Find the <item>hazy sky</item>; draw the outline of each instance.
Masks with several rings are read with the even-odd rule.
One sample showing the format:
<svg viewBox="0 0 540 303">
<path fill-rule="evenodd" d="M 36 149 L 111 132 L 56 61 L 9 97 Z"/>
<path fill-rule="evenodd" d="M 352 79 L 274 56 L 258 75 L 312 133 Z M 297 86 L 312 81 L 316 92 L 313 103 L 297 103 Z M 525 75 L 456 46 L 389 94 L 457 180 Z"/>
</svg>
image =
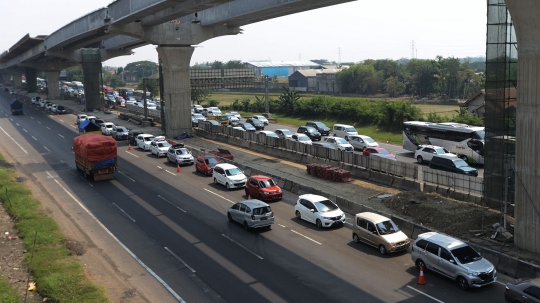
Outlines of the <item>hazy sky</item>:
<svg viewBox="0 0 540 303">
<path fill-rule="evenodd" d="M 411 45 L 415 41 L 415 57 L 422 59 L 432 59 L 439 55 L 446 57 L 472 57 L 485 56 L 486 34 L 486 0 L 359 0 L 352 2 L 273 19 L 242 27 L 243 34 L 212 39 L 200 44 L 194 52 L 191 63 L 235 60 L 248 61 L 270 60 L 277 61 L 289 61 L 319 59 L 346 62 L 356 62 L 368 59 L 388 59 L 411 58 L 412 54 Z M 32 36 L 47 35 L 91 11 L 108 5 L 112 0 L 80 0 L 76 1 L 54 0 L 3 0 L 0 22 L 0 52 L 7 50 L 26 34 Z M 115 58 L 103 63 L 109 66 L 124 66 L 131 62 L 143 60 L 157 61 L 157 53 L 154 45 L 134 49 L 135 55 Z"/>
</svg>

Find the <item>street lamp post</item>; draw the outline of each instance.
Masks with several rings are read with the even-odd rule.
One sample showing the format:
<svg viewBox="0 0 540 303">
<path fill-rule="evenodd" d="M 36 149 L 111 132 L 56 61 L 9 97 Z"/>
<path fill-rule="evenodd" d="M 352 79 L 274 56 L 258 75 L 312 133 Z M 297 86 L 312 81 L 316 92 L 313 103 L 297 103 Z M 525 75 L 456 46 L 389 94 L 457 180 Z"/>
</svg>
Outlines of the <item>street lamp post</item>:
<svg viewBox="0 0 540 303">
<path fill-rule="evenodd" d="M 268 75 L 265 75 L 265 96 L 266 104 L 265 111 L 269 116 L 269 85 L 268 83 L 269 79 Z"/>
</svg>

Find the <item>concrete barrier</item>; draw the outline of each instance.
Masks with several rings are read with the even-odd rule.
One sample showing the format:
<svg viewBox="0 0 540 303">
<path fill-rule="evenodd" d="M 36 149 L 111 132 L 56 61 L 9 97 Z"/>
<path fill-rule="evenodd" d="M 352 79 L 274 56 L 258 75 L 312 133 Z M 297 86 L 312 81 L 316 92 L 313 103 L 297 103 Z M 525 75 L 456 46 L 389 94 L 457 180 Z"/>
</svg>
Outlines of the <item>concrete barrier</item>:
<svg viewBox="0 0 540 303">
<path fill-rule="evenodd" d="M 522 279 L 529 278 L 535 278 L 539 275 L 540 269 L 536 266 L 530 263 L 519 260 L 517 264 L 516 272 L 515 274 L 515 278 L 524 278 Z"/>
<path fill-rule="evenodd" d="M 389 175 L 375 171 L 370 171 L 369 180 L 375 182 L 388 186 L 391 186 L 392 182 L 392 177 Z"/>
<path fill-rule="evenodd" d="M 499 264 L 499 258 L 500 254 L 499 253 L 488 249 L 483 248 L 479 250 L 478 250 L 484 258 L 491 262 L 495 267 L 496 268 L 498 268 Z"/>
<path fill-rule="evenodd" d="M 499 265 L 497 268 L 498 271 L 509 276 L 514 277 L 517 271 L 518 260 L 517 260 L 505 255 L 501 255 L 499 258 Z"/>
</svg>

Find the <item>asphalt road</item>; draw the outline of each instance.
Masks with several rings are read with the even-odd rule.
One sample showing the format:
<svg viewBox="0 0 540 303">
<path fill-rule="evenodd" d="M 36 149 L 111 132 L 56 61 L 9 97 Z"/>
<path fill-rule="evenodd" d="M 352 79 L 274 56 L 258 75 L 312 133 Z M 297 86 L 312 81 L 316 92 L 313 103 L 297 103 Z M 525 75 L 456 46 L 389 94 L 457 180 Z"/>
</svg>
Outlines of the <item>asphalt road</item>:
<svg viewBox="0 0 540 303">
<path fill-rule="evenodd" d="M 75 119 L 72 115 L 57 117 L 26 106 L 24 116 L 11 116 L 7 102 L 7 95 L 2 95 L 0 105 L 0 136 L 5 151 L 22 163 L 29 163 L 23 168 L 34 175 L 50 194 L 74 212 L 79 211 L 79 206 L 67 196 L 73 196 L 125 246 L 179 297 L 188 302 L 394 302 L 503 302 L 504 286 L 500 283 L 464 292 L 454 282 L 429 272 L 425 273 L 427 285 L 417 286 L 418 272 L 407 252 L 381 257 L 377 249 L 352 242 L 350 225 L 318 231 L 315 226 L 294 218 L 294 202 L 297 197 L 285 191 L 283 201 L 271 203 L 277 222 L 271 230 L 244 231 L 240 225 L 228 223 L 225 210 L 236 201 L 245 199 L 243 190 L 228 191 L 222 186 L 214 185 L 211 178 L 196 173 L 193 166 L 185 166 L 180 173 L 163 158 L 158 159 L 146 152 L 135 149 L 128 151 L 126 142 L 119 142 L 119 170 L 112 181 L 88 182 L 75 168 L 71 146 L 72 138 L 77 134 L 72 124 Z M 97 225 L 88 226 L 88 236 L 92 236 Z M 506 282 L 512 279 L 499 274 L 499 280 Z"/>
<path fill-rule="evenodd" d="M 416 165 L 429 167 L 429 163 L 418 164 L 414 156 L 414 152 L 406 150 L 399 146 L 378 141 L 376 137 L 372 138 L 378 142 L 380 147 L 382 147 L 386 149 L 396 156 L 397 160 L 401 162 L 410 163 Z M 288 129 L 295 133 L 298 128 L 288 126 L 284 125 L 276 124 L 270 123 L 272 124 L 267 125 L 264 130 L 273 131 L 280 129 Z M 483 178 L 484 170 L 484 165 L 470 165 L 478 170 L 478 176 Z M 361 153 L 361 151 L 355 151 L 355 153 Z M 333 125 L 326 125 L 331 128 Z M 240 121 L 245 122 L 245 118 Z M 330 136 L 332 136 L 332 132 L 330 132 Z"/>
</svg>

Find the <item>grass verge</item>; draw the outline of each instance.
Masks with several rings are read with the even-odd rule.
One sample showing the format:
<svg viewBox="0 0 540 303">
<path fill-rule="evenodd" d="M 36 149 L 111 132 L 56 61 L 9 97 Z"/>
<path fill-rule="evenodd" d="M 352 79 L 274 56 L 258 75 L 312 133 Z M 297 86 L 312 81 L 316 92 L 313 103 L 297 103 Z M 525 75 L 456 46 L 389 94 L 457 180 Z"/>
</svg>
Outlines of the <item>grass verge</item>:
<svg viewBox="0 0 540 303">
<path fill-rule="evenodd" d="M 34 237 L 36 242 L 32 264 L 29 263 L 33 254 L 27 253 L 24 260 L 28 268 L 32 267 L 32 274 L 39 292 L 53 302 L 70 302 L 74 303 L 89 302 L 110 302 L 106 295 L 106 290 L 87 280 L 82 265 L 74 254 L 65 247 L 66 239 L 56 222 L 40 209 L 41 203 L 33 198 L 32 193 L 25 184 L 17 182 L 17 172 L 9 167 L 6 163 L 4 157 L 0 154 L 0 189 L 1 187 L 0 198 L 4 201 L 3 205 L 10 215 L 16 219 L 15 227 L 19 232 L 18 236 L 22 239 L 28 252 L 33 251 Z M 5 281 L 1 281 L 0 286 L 0 302 L 19 302 L 4 300 L 4 293 L 3 288 L 8 286 L 3 285 Z"/>
<path fill-rule="evenodd" d="M 17 303 L 22 302 L 15 291 L 11 287 L 7 280 L 3 279 L 5 278 L 0 278 L 0 302 L 7 303 Z"/>
</svg>

